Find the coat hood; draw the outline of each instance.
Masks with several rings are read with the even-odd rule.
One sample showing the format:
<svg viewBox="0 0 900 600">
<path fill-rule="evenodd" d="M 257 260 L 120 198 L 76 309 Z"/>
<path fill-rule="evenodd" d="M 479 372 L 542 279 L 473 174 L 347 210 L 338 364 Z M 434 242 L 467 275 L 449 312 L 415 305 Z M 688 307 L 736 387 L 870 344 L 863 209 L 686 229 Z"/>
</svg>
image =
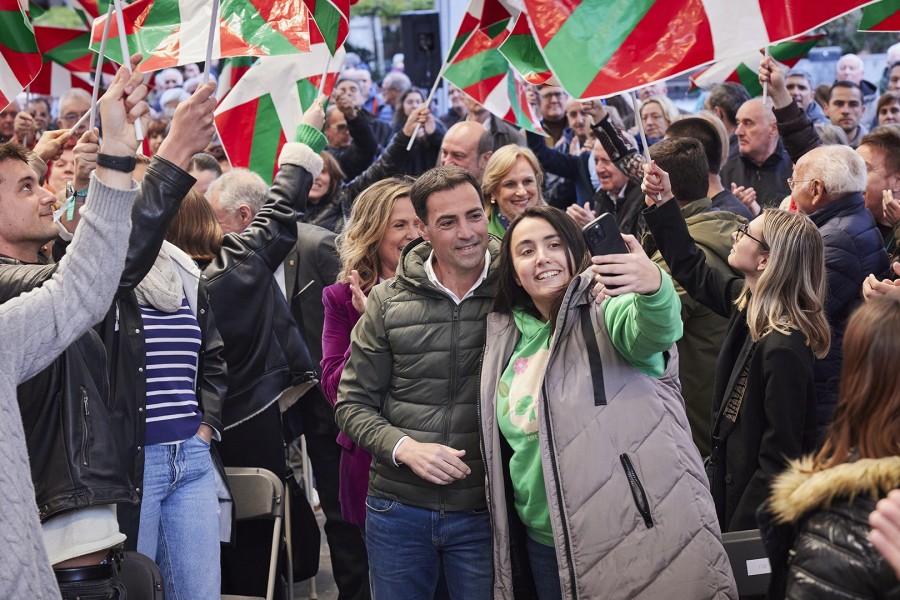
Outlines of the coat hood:
<svg viewBox="0 0 900 600">
<path fill-rule="evenodd" d="M 776 479 L 773 485 L 769 508 L 776 523 L 781 524 L 795 522 L 808 513 L 819 508 L 828 508 L 835 499 L 852 499 L 859 495 L 867 495 L 877 499 L 893 489 L 900 487 L 900 455 L 878 459 L 862 459 L 820 471 L 813 471 L 814 460 L 809 456 L 789 463 L 789 468 Z"/>
</svg>

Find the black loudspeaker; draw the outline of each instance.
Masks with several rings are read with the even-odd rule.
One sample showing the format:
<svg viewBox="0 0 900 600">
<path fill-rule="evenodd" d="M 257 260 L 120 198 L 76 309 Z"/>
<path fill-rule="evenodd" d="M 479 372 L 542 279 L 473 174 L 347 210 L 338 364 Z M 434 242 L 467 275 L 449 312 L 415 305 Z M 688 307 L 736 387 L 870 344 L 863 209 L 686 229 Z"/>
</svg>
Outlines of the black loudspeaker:
<svg viewBox="0 0 900 600">
<path fill-rule="evenodd" d="M 405 72 L 415 86 L 429 91 L 440 69 L 442 60 L 439 27 L 439 17 L 437 11 L 408 11 L 400 14 L 404 56 Z"/>
</svg>

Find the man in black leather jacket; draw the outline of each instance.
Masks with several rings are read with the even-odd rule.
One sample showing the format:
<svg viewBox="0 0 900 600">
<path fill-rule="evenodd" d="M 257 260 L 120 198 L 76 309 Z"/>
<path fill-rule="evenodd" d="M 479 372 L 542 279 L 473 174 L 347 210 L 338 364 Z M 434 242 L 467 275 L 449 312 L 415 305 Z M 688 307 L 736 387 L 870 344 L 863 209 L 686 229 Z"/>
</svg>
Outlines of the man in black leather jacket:
<svg viewBox="0 0 900 600">
<path fill-rule="evenodd" d="M 128 332 L 142 326 L 139 314 L 136 322 L 128 318 L 128 299 L 134 300 L 132 291 L 154 263 L 169 222 L 194 181 L 185 171 L 191 156 L 205 146 L 212 137 L 212 86 L 206 87 L 180 108 L 173 122 L 172 131 L 148 169 L 132 213 L 133 225 L 126 262 L 114 304 L 104 321 L 81 338 L 47 369 L 19 387 L 18 399 L 24 423 L 36 497 L 42 523 L 61 515 L 71 516 L 72 511 L 120 503 L 122 507 L 139 502 L 143 467 L 142 440 L 144 424 L 143 399 L 117 394 L 119 388 L 135 389 L 134 379 L 143 373 L 142 363 L 107 335 L 118 328 Z M 0 301 L 5 301 L 39 285 L 54 275 L 56 267 L 35 254 L 34 260 L 0 256 Z M 206 361 L 216 362 L 221 343 L 217 335 L 207 341 Z M 128 386 L 118 386 L 109 377 L 110 368 L 128 372 Z M 221 429 L 217 416 L 221 407 L 203 407 L 212 427 Z M 74 187 L 86 186 L 91 168 L 82 163 Z M 82 140 L 84 156 L 98 151 L 88 133 Z M 78 566 L 100 563 L 103 556 L 88 556 Z M 209 119 L 199 117 L 202 111 L 209 111 Z M 128 539 L 133 546 L 137 535 Z M 0 224 L 0 238 L 5 234 Z"/>
</svg>

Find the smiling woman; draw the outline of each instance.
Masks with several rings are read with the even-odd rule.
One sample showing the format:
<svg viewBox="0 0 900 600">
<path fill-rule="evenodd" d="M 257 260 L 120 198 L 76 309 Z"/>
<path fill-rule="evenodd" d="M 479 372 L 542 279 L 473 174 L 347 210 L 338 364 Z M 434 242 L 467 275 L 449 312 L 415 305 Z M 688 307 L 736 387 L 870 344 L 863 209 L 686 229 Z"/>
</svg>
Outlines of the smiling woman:
<svg viewBox="0 0 900 600">
<path fill-rule="evenodd" d="M 591 258 L 581 232 L 569 215 L 549 206 L 528 207 L 510 226 L 500 251 L 497 300 L 487 320 L 480 388 L 481 433 L 494 529 L 494 597 L 506 599 L 532 589 L 540 600 L 580 597 L 661 597 L 666 593 L 685 598 L 736 598 L 728 562 L 714 520 L 714 503 L 703 478 L 700 457 L 692 443 L 677 379 L 674 341 L 681 336 L 680 303 L 670 278 L 649 260 L 633 236 L 624 236 L 629 253 Z M 597 569 L 577 559 L 602 546 L 605 568 Z M 604 301 L 600 305 L 591 294 L 598 287 Z M 651 559 L 644 549 L 658 548 Z M 606 283 L 619 286 L 603 293 Z"/>
<path fill-rule="evenodd" d="M 488 211 L 490 233 L 502 238 L 510 224 L 528 208 L 544 203 L 542 188 L 544 176 L 539 162 L 531 150 L 514 144 L 510 144 L 502 147 L 493 153 L 486 166 L 483 178 L 482 190 L 485 198 L 490 204 Z"/>
</svg>

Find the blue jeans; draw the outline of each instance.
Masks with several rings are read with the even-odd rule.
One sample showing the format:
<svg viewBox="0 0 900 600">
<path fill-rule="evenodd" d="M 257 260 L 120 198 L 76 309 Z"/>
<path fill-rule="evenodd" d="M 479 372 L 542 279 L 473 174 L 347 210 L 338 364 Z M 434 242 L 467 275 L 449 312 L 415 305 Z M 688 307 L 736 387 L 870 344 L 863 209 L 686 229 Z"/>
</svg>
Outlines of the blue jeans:
<svg viewBox="0 0 900 600">
<path fill-rule="evenodd" d="M 220 597 L 220 548 L 218 522 L 218 504 L 210 445 L 196 434 L 177 445 L 150 445 L 145 448 L 144 485 L 137 548 L 139 552 L 153 559 L 161 569 L 165 586 L 165 597 L 169 600 L 211 599 Z"/>
<path fill-rule="evenodd" d="M 455 600 L 490 600 L 493 576 L 492 551 L 492 530 L 487 510 L 450 512 L 441 513 L 437 511 L 405 505 L 395 501 L 367 496 L 366 542 L 369 558 L 370 574 L 375 600 L 390 600 L 401 598 L 412 600 L 433 600 L 440 569 L 443 565 L 450 597 Z"/>
<path fill-rule="evenodd" d="M 526 545 L 534 582 L 539 600 L 562 600 L 561 584 L 555 548 L 535 541 L 528 536 Z"/>
</svg>

